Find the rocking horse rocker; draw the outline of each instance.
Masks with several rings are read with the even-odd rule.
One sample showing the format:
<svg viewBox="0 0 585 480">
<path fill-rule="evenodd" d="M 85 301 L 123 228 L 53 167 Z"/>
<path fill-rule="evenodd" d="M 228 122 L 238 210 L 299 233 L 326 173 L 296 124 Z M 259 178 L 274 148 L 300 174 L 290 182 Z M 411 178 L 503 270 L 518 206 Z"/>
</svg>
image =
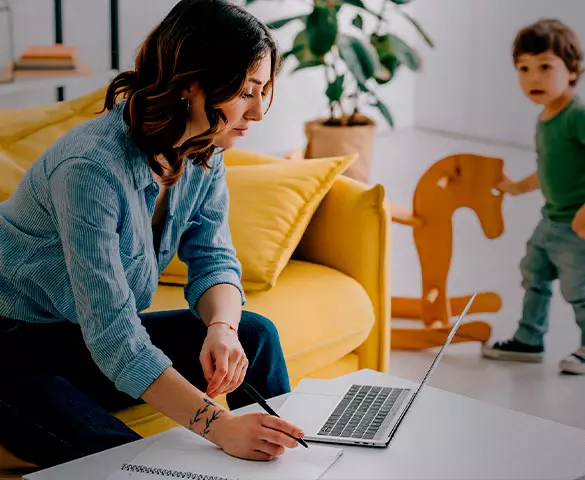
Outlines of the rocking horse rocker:
<svg viewBox="0 0 585 480">
<path fill-rule="evenodd" d="M 399 205 L 391 205 L 392 221 L 412 227 L 421 269 L 422 285 L 422 298 L 392 297 L 392 318 L 419 319 L 424 324 L 411 328 L 392 327 L 392 348 L 414 350 L 443 345 L 451 329 L 450 317 L 460 314 L 471 296 L 451 297 L 447 296 L 447 280 L 452 256 L 453 228 L 452 216 L 459 207 L 468 207 L 476 212 L 485 235 L 491 240 L 503 234 L 502 195 L 495 187 L 503 177 L 503 159 L 467 154 L 459 154 L 442 159 L 429 168 L 418 182 L 414 195 L 412 211 Z M 487 342 L 491 333 L 491 326 L 482 320 L 462 323 L 452 343 L 472 341 Z M 498 294 L 491 292 L 480 292 L 468 313 L 497 312 L 501 307 L 501 300 Z"/>
</svg>

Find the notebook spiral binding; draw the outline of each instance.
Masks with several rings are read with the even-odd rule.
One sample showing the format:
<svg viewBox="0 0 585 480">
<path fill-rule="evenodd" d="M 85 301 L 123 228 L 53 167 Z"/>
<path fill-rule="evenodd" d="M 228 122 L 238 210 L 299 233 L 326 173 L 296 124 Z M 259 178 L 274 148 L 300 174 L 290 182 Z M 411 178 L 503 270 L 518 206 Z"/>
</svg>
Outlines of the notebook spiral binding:
<svg viewBox="0 0 585 480">
<path fill-rule="evenodd" d="M 224 477 L 220 477 L 212 475 L 201 474 L 182 471 L 159 468 L 148 467 L 146 466 L 126 463 L 120 468 L 123 471 L 138 473 L 144 473 L 165 478 L 197 480 L 231 480 Z"/>
</svg>

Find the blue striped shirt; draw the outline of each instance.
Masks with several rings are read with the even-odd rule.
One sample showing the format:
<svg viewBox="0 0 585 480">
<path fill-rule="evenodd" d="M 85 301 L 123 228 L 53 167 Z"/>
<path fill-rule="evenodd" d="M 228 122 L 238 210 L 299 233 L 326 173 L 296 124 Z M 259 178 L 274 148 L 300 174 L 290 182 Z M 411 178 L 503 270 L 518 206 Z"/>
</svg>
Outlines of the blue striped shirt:
<svg viewBox="0 0 585 480">
<path fill-rule="evenodd" d="M 51 146 L 27 171 L 10 199 L 0 204 L 0 317 L 33 322 L 69 321 L 78 324 L 92 357 L 103 373 L 122 391 L 137 399 L 171 363 L 170 359 L 152 343 L 136 312 L 149 308 L 161 274 L 177 251 L 180 259 L 188 265 L 188 281 L 185 287 L 185 297 L 191 310 L 197 316 L 196 305 L 202 294 L 212 286 L 227 283 L 236 286 L 244 297 L 240 281 L 241 266 L 235 255 L 228 224 L 228 195 L 222 154 L 215 154 L 210 161 L 212 168 L 208 171 L 187 161 L 183 176 L 168 192 L 168 207 L 159 249 L 155 252 L 151 222 L 159 189 L 144 153 L 131 142 L 122 114 L 123 101 L 114 110 L 76 127 Z"/>
</svg>

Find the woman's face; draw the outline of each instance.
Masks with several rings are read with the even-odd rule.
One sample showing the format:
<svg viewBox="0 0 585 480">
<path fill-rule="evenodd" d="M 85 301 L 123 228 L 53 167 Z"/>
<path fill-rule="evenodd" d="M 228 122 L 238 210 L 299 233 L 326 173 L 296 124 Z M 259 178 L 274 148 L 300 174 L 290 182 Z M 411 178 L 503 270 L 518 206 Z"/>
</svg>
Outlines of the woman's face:
<svg viewBox="0 0 585 480">
<path fill-rule="evenodd" d="M 226 117 L 225 131 L 213 141 L 214 145 L 223 149 L 228 149 L 234 146 L 236 139 L 245 135 L 251 123 L 263 120 L 264 110 L 263 103 L 266 87 L 270 80 L 271 72 L 271 60 L 270 55 L 266 55 L 254 70 L 249 72 L 242 95 L 221 106 L 222 111 Z M 190 97 L 190 123 L 187 128 L 187 137 L 191 136 L 197 132 L 205 131 L 209 126 L 204 110 L 204 100 L 201 94 Z"/>
</svg>

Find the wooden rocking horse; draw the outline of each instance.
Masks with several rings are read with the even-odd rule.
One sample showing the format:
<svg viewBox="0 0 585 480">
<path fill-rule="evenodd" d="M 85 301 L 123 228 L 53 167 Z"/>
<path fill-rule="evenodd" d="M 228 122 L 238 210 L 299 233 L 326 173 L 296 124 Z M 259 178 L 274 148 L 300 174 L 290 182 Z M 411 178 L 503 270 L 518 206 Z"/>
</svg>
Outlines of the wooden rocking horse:
<svg viewBox="0 0 585 480">
<path fill-rule="evenodd" d="M 392 349 L 422 349 L 442 345 L 451 329 L 450 317 L 461 313 L 470 296 L 452 297 L 447 296 L 447 281 L 452 255 L 453 231 L 452 217 L 457 208 L 468 207 L 475 211 L 487 238 L 492 239 L 503 234 L 502 195 L 495 187 L 503 177 L 503 159 L 467 154 L 459 154 L 442 159 L 429 168 L 418 182 L 414 195 L 412 212 L 407 207 L 391 204 L 392 221 L 413 227 L 413 234 L 421 268 L 422 284 L 422 298 L 392 297 L 392 317 L 423 320 L 421 326 L 409 328 L 392 327 Z M 471 341 L 487 342 L 491 333 L 491 326 L 482 320 L 462 323 L 452 343 Z M 497 312 L 501 307 L 501 298 L 495 292 L 483 292 L 478 295 L 468 313 Z"/>
</svg>

